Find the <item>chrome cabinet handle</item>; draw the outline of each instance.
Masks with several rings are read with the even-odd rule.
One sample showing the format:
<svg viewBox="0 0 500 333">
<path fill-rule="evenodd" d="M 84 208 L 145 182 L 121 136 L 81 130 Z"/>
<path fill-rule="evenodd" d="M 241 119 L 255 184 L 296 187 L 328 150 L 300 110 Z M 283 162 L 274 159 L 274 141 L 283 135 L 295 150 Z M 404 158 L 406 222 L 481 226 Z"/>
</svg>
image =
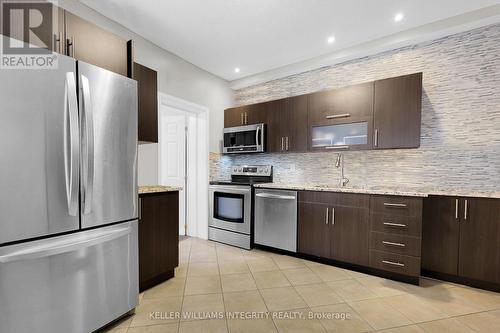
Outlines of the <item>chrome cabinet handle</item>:
<svg viewBox="0 0 500 333">
<path fill-rule="evenodd" d="M 248 124 L 248 119 L 247 112 L 245 112 L 245 124 Z"/>
<path fill-rule="evenodd" d="M 78 121 L 78 107 L 75 76 L 73 72 L 66 73 L 65 95 L 64 129 L 64 158 L 66 181 L 66 188 L 68 208 L 68 214 L 71 216 L 76 216 L 78 212 L 78 187 L 79 177 L 80 149 Z"/>
<path fill-rule="evenodd" d="M 284 149 L 284 137 L 281 137 L 281 151 L 285 150 Z"/>
<path fill-rule="evenodd" d="M 329 215 L 329 209 L 327 206 L 326 210 L 326 214 L 325 223 L 326 224 L 328 225 Z"/>
<path fill-rule="evenodd" d="M 74 58 L 75 56 L 76 46 L 76 42 L 74 37 L 72 36 L 66 40 L 67 42 L 67 55 Z M 70 50 L 70 46 L 71 48 L 71 53 Z"/>
<path fill-rule="evenodd" d="M 83 94 L 82 107 L 82 111 L 81 115 L 82 119 L 81 124 L 81 130 L 83 134 L 82 155 L 83 192 L 84 214 L 90 214 L 92 209 L 93 188 L 94 180 L 94 137 L 93 114 L 90 87 L 88 78 L 81 74 L 81 81 Z"/>
<path fill-rule="evenodd" d="M 375 129 L 374 138 L 374 146 L 377 147 L 378 145 L 378 129 Z"/>
<path fill-rule="evenodd" d="M 244 122 L 244 113 L 241 113 L 240 116 L 241 120 L 240 121 L 243 126 Z"/>
<path fill-rule="evenodd" d="M 395 266 L 401 267 L 405 267 L 405 264 L 398 262 L 389 261 L 385 260 L 382 260 L 382 263 Z"/>
<path fill-rule="evenodd" d="M 468 210 L 468 201 L 466 198 L 465 202 L 464 215 L 464 220 L 467 220 Z"/>
<path fill-rule="evenodd" d="M 383 241 L 381 242 L 385 245 L 394 246 L 401 247 L 405 247 L 405 244 L 401 243 L 391 242 L 387 241 Z"/>
<path fill-rule="evenodd" d="M 406 204 L 398 203 L 384 203 L 384 206 L 391 207 L 398 207 L 403 208 L 408 206 Z"/>
<path fill-rule="evenodd" d="M 391 227 L 393 227 L 404 228 L 408 226 L 404 224 L 395 223 L 387 222 L 383 222 L 383 226 L 384 225 Z"/>
<path fill-rule="evenodd" d="M 347 114 L 330 115 L 326 116 L 326 119 L 331 119 L 346 118 L 351 116 L 350 114 L 346 113 Z"/>
<path fill-rule="evenodd" d="M 332 225 L 335 225 L 335 209 L 336 208 L 332 207 Z"/>
<path fill-rule="evenodd" d="M 54 34 L 54 51 L 58 53 L 62 54 L 61 48 L 62 50 L 61 44 L 62 40 L 61 36 L 61 32 L 56 33 L 58 34 Z"/>
<path fill-rule="evenodd" d="M 342 145 L 344 146 L 326 146 L 323 148 L 328 149 L 347 149 L 350 147 L 346 145 Z"/>
<path fill-rule="evenodd" d="M 458 219 L 459 218 L 458 213 L 459 215 L 458 210 L 458 205 L 459 201 L 457 198 L 455 201 L 455 219 Z"/>
<path fill-rule="evenodd" d="M 286 146 L 285 150 L 288 151 L 289 149 L 289 140 L 288 135 L 285 139 Z"/>
</svg>

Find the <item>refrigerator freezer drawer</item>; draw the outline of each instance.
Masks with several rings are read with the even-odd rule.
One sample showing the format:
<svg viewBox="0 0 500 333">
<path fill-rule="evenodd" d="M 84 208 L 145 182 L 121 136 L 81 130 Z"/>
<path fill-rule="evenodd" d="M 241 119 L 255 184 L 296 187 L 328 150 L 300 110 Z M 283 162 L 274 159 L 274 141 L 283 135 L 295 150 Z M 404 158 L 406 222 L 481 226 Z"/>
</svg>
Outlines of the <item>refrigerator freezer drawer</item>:
<svg viewBox="0 0 500 333">
<path fill-rule="evenodd" d="M 138 304 L 138 231 L 137 220 L 108 227 L 38 241 L 0 248 L 0 332 L 42 332 L 65 333 L 69 332 L 86 333 L 94 331 L 133 309 Z"/>
</svg>

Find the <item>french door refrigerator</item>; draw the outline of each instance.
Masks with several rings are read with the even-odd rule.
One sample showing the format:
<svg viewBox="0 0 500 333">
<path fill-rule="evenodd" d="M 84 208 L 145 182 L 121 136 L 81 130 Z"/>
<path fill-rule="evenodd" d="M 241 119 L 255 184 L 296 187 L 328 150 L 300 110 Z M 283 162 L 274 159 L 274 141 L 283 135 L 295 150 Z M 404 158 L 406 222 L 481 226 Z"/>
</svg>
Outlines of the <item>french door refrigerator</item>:
<svg viewBox="0 0 500 333">
<path fill-rule="evenodd" d="M 133 80 L 71 58 L 58 55 L 58 69 L 42 70 L 0 70 L 0 333 L 46 332 L 57 333 L 92 332 L 134 309 L 138 302 L 137 156 L 137 83 Z"/>
</svg>

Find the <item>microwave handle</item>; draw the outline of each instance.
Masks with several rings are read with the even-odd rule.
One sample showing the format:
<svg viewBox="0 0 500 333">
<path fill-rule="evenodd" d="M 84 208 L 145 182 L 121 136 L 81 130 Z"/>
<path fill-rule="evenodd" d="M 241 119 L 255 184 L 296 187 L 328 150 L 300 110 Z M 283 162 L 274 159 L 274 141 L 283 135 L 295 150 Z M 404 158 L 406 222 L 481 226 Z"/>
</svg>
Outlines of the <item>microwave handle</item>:
<svg viewBox="0 0 500 333">
<path fill-rule="evenodd" d="M 256 135 L 256 145 L 259 146 L 261 145 L 260 140 L 261 142 L 260 137 L 260 133 L 261 129 L 260 125 L 258 128 L 257 126 Z"/>
</svg>

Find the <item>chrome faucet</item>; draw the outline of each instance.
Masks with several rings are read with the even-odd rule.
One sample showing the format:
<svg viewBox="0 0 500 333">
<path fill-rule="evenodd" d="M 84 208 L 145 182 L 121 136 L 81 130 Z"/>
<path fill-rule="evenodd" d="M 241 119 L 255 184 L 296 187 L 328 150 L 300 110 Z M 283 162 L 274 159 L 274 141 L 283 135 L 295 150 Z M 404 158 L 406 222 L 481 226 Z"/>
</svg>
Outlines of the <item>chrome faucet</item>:
<svg viewBox="0 0 500 333">
<path fill-rule="evenodd" d="M 341 176 L 339 184 L 342 188 L 343 187 L 349 182 L 349 179 L 344 176 L 344 159 L 343 154 L 339 153 L 338 153 L 336 158 L 335 167 L 338 168 L 340 167 L 341 169 Z"/>
</svg>

